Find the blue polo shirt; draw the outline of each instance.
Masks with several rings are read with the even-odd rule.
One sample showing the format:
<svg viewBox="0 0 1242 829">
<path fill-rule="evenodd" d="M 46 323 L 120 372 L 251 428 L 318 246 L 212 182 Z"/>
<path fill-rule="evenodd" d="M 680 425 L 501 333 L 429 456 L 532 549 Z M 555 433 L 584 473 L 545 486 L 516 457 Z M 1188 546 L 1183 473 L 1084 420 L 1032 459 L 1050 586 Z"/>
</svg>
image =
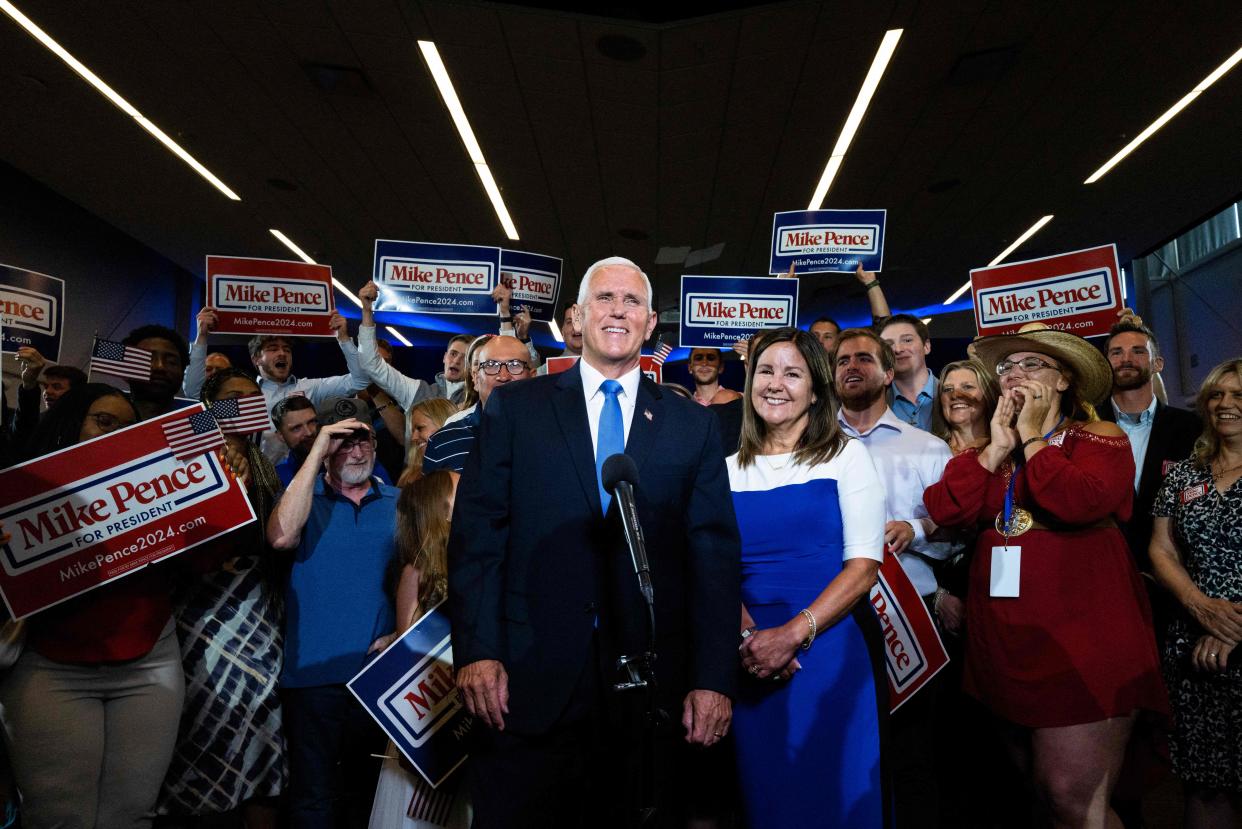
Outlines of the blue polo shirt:
<svg viewBox="0 0 1242 829">
<path fill-rule="evenodd" d="M 928 377 L 924 386 L 916 396 L 916 401 L 907 400 L 904 396 L 897 392 L 895 383 L 890 385 L 888 393 L 889 404 L 895 416 L 905 423 L 915 426 L 925 431 L 930 431 L 933 408 L 936 403 L 938 381 L 934 373 L 928 370 Z"/>
<path fill-rule="evenodd" d="M 383 587 L 385 571 L 394 552 L 393 544 L 398 490 L 372 479 L 371 489 L 358 506 L 340 494 L 317 478 L 310 513 L 295 555 L 286 593 L 285 652 L 280 684 L 287 688 L 345 684 L 368 660 L 366 651 L 375 638 L 394 630 L 394 611 Z"/>
</svg>

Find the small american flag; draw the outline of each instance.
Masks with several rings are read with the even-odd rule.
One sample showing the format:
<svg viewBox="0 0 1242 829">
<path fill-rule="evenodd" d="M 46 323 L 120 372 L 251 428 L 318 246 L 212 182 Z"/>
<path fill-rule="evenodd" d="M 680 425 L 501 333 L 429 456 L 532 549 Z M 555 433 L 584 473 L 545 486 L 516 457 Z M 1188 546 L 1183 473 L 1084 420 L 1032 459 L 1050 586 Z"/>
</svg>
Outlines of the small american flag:
<svg viewBox="0 0 1242 829">
<path fill-rule="evenodd" d="M 95 337 L 89 368 L 91 372 L 97 372 L 133 380 L 149 381 L 151 376 L 151 352 L 117 342 Z"/>
<path fill-rule="evenodd" d="M 658 343 L 653 355 L 655 361 L 657 365 L 662 365 L 672 351 L 673 349 L 671 345 L 662 341 Z"/>
<path fill-rule="evenodd" d="M 414 791 L 407 809 L 406 816 L 412 819 L 425 821 L 437 826 L 447 826 L 451 815 L 451 811 L 456 790 L 456 780 L 450 780 L 437 789 L 433 788 L 420 777 L 415 779 Z"/>
<path fill-rule="evenodd" d="M 224 438 L 215 419 L 210 411 L 201 411 L 186 417 L 177 419 L 163 424 L 163 429 L 166 441 L 177 459 L 183 461 L 213 450 L 224 445 Z"/>
<path fill-rule="evenodd" d="M 224 434 L 249 434 L 266 431 L 271 425 L 266 406 L 266 400 L 262 393 L 235 398 L 217 400 L 211 404 L 210 411 Z"/>
</svg>

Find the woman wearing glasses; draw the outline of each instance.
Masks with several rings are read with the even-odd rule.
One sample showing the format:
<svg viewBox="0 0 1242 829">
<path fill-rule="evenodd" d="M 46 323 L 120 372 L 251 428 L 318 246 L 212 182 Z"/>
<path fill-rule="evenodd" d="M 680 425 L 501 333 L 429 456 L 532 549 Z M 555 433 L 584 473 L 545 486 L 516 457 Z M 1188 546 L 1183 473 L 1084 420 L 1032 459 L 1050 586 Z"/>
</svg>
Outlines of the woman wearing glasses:
<svg viewBox="0 0 1242 829">
<path fill-rule="evenodd" d="M 174 564 L 150 567 L 35 614 L 28 620 L 26 649 L 0 683 L 5 734 L 18 787 L 22 792 L 21 819 L 24 827 L 76 826 L 125 827 L 147 825 L 175 745 L 184 692 L 181 656 L 172 618 L 173 568 Z M 87 383 L 64 394 L 42 418 L 27 448 L 32 459 L 133 425 L 139 418 L 132 404 L 114 386 Z"/>
<path fill-rule="evenodd" d="M 1168 712 L 1146 595 L 1116 520 L 1130 517 L 1135 467 L 1126 436 L 1116 425 L 1098 420 L 1093 407 L 1111 388 L 1111 371 L 1103 356 L 1084 339 L 1037 324 L 1025 325 L 1017 334 L 982 338 L 970 346 L 974 356 L 997 369 L 1002 393 L 990 423 L 991 441 L 981 449 L 967 449 L 948 463 L 942 480 L 924 493 L 931 518 L 944 527 L 983 526 L 971 566 L 964 687 L 1006 723 L 1007 737 L 1057 826 L 1103 827 L 1120 824 L 1108 805 L 1137 711 Z"/>
</svg>

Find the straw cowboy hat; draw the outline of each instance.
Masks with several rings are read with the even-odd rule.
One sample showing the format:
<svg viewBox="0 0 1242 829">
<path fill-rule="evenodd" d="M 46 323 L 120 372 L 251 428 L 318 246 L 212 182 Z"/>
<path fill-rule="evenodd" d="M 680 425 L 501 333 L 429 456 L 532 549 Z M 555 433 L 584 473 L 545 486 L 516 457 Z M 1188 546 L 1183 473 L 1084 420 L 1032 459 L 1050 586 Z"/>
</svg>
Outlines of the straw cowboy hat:
<svg viewBox="0 0 1242 829">
<path fill-rule="evenodd" d="M 1112 371 L 1106 359 L 1094 346 L 1078 336 L 1050 328 L 1042 323 L 1028 323 L 1012 334 L 981 337 L 973 341 L 967 349 L 970 354 L 988 367 L 993 367 L 1015 352 L 1033 352 L 1046 355 L 1054 359 L 1062 366 L 1068 368 L 1082 397 L 1093 404 L 1100 403 L 1112 389 Z"/>
</svg>

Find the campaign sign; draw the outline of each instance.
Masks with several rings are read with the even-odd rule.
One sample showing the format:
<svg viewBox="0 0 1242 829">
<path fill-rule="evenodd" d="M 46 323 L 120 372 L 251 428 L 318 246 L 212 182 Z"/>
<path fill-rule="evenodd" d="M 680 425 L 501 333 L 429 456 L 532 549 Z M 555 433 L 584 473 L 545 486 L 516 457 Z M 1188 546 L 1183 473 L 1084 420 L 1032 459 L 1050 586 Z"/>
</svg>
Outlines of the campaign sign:
<svg viewBox="0 0 1242 829">
<path fill-rule="evenodd" d="M 490 295 L 499 282 L 500 250 L 494 247 L 381 240 L 376 240 L 373 275 L 379 294 L 373 310 L 411 313 L 496 315 L 496 306 Z"/>
<path fill-rule="evenodd" d="M 53 362 L 59 361 L 64 314 L 64 281 L 58 278 L 12 266 L 0 265 L 0 349 L 5 353 L 14 353 L 21 347 L 33 347 L 46 359 Z"/>
<path fill-rule="evenodd" d="M 556 318 L 556 304 L 558 300 L 562 269 L 562 259 L 537 254 L 501 249 L 500 254 L 500 280 L 512 289 L 510 304 L 512 314 L 528 309 L 532 320 L 550 322 Z"/>
<path fill-rule="evenodd" d="M 896 556 L 886 553 L 876 583 L 870 594 L 870 601 L 880 623 L 883 637 L 884 655 L 890 690 L 890 710 L 894 712 L 948 664 L 949 658 L 935 625 L 922 599 L 909 580 Z"/>
<path fill-rule="evenodd" d="M 206 256 L 207 304 L 217 310 L 217 325 L 213 333 L 254 335 L 311 336 L 336 336 L 328 323 L 335 306 L 330 266 L 270 259 Z"/>
<path fill-rule="evenodd" d="M 680 346 L 685 347 L 725 347 L 740 339 L 750 337 L 758 331 L 796 325 L 799 280 L 765 277 L 683 276 L 681 282 Z"/>
<path fill-rule="evenodd" d="M 475 719 L 465 708 L 454 681 L 449 619 L 441 602 L 427 612 L 406 632 L 346 684 L 348 688 L 419 773 L 435 788 L 467 759 L 468 738 Z"/>
<path fill-rule="evenodd" d="M 978 333 L 982 336 L 1013 333 L 1026 323 L 1037 322 L 1084 337 L 1107 334 L 1123 304 L 1116 247 L 1112 244 L 1036 259 L 971 270 L 970 275 Z"/>
<path fill-rule="evenodd" d="M 0 520 L 12 538 L 0 551 L 0 591 L 13 618 L 28 616 L 203 543 L 256 519 L 243 489 L 214 452 L 179 461 L 175 458 L 162 428 L 165 423 L 188 416 L 190 409 L 180 409 L 16 466 L 0 472 Z"/>
<path fill-rule="evenodd" d="M 649 379 L 658 384 L 662 382 L 662 361 L 658 361 L 653 355 L 640 355 L 639 362 L 640 369 Z M 567 370 L 572 367 L 579 358 L 575 356 L 548 358 L 545 362 L 548 374 L 556 374 Z"/>
<path fill-rule="evenodd" d="M 882 268 L 886 209 L 872 210 L 841 210 L 787 211 L 774 213 L 770 270 L 771 274 L 784 274 L 793 264 L 796 273 L 837 272 L 854 273 L 859 262 L 866 271 L 880 272 Z"/>
</svg>

